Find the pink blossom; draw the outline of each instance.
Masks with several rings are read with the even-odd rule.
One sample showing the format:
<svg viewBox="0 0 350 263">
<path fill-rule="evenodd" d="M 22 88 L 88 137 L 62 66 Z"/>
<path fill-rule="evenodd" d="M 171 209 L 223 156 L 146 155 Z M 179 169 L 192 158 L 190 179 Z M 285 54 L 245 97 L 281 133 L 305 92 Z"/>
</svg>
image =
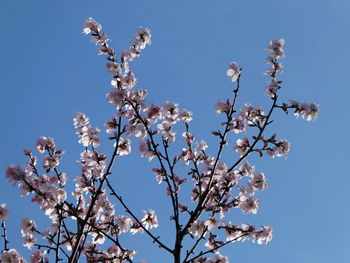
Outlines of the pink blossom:
<svg viewBox="0 0 350 263">
<path fill-rule="evenodd" d="M 275 61 L 274 60 L 270 55 L 265 62 L 266 64 L 271 63 L 273 63 L 272 67 L 264 72 L 264 74 L 273 78 L 274 78 L 277 72 L 283 73 L 283 64 Z"/>
<path fill-rule="evenodd" d="M 291 149 L 291 145 L 286 139 L 282 138 L 280 142 L 276 143 L 276 151 L 278 152 L 277 155 L 278 157 L 283 156 L 286 160 L 287 158 L 287 154 L 290 150 Z"/>
<path fill-rule="evenodd" d="M 175 124 L 179 115 L 179 111 L 178 104 L 174 103 L 171 103 L 168 101 L 164 102 L 163 103 L 162 112 L 164 116 L 164 121 L 165 121 L 171 124 Z"/>
<path fill-rule="evenodd" d="M 94 147 L 98 147 L 100 144 L 100 139 L 99 135 L 100 131 L 97 127 L 95 128 L 94 128 L 90 126 L 86 127 L 83 127 L 82 131 L 81 138 L 78 143 L 82 143 L 84 147 L 89 147 L 87 146 L 91 145 Z"/>
<path fill-rule="evenodd" d="M 84 113 L 78 112 L 77 112 L 73 120 L 73 123 L 76 128 L 79 126 L 85 126 L 89 124 L 89 119 Z"/>
<path fill-rule="evenodd" d="M 177 207 L 181 210 L 180 211 L 181 213 L 186 212 L 188 210 L 188 206 L 186 205 L 180 204 L 179 203 Z"/>
<path fill-rule="evenodd" d="M 244 121 L 239 118 L 235 118 L 233 122 L 230 126 L 230 129 L 234 131 L 237 134 L 242 132 L 246 132 L 246 126 L 244 122 Z"/>
<path fill-rule="evenodd" d="M 144 141 L 140 141 L 139 144 L 138 150 L 141 154 L 141 157 L 144 157 L 148 158 L 149 163 L 154 157 L 155 156 L 152 150 L 151 151 L 148 145 L 149 143 L 148 141 L 147 145 Z"/>
<path fill-rule="evenodd" d="M 42 136 L 37 141 L 35 145 L 35 148 L 40 152 L 38 153 L 42 154 L 44 153 L 46 149 L 54 150 L 55 144 L 54 139 L 50 137 L 46 137 Z"/>
<path fill-rule="evenodd" d="M 222 256 L 218 251 L 215 255 L 215 257 L 207 260 L 206 262 L 209 263 L 229 263 L 228 258 L 224 256 Z"/>
<path fill-rule="evenodd" d="M 36 224 L 35 223 L 32 219 L 28 218 L 23 218 L 20 225 L 21 229 L 21 232 L 23 235 L 28 234 L 33 234 L 36 228 Z"/>
<path fill-rule="evenodd" d="M 141 51 L 133 46 L 128 50 L 124 50 L 124 52 L 122 54 L 121 58 L 124 63 L 122 64 L 127 65 L 128 65 L 127 60 L 128 61 L 134 61 L 132 60 L 136 57 L 139 57 L 141 55 Z M 132 44 L 133 44 L 137 45 L 137 41 L 133 40 L 132 39 Z M 127 66 L 127 67 L 128 68 L 130 66 Z"/>
<path fill-rule="evenodd" d="M 151 121 L 156 122 L 156 121 L 161 119 L 162 117 L 162 108 L 152 103 L 148 110 L 147 118 Z M 169 125 L 170 127 L 170 124 Z"/>
<path fill-rule="evenodd" d="M 92 243 L 95 244 L 104 244 L 105 240 L 105 236 L 102 233 L 98 232 L 93 232 L 91 233 L 92 237 Z"/>
<path fill-rule="evenodd" d="M 107 63 L 106 66 L 107 70 L 113 75 L 117 74 L 121 69 L 121 67 L 119 63 L 115 62 L 111 63 Z"/>
<path fill-rule="evenodd" d="M 27 175 L 31 175 L 35 170 L 35 166 L 37 162 L 37 157 L 31 155 L 29 159 L 27 161 L 25 165 L 25 171 Z"/>
<path fill-rule="evenodd" d="M 184 148 L 182 150 L 182 155 L 180 157 L 183 161 L 183 163 L 181 163 L 185 166 L 188 166 L 191 160 L 194 160 L 195 156 L 193 152 L 190 149 Z"/>
<path fill-rule="evenodd" d="M 260 172 L 262 173 L 254 173 L 253 176 L 253 180 L 247 182 L 249 188 L 252 189 L 253 192 L 257 190 L 259 190 L 261 191 L 267 188 L 268 184 L 267 185 L 267 180 L 264 175 L 264 173 Z"/>
<path fill-rule="evenodd" d="M 133 223 L 131 218 L 127 218 L 126 216 L 122 215 L 115 217 L 115 219 L 118 225 L 119 229 L 119 230 L 121 233 L 125 233 L 129 231 L 131 226 Z"/>
<path fill-rule="evenodd" d="M 272 158 L 274 158 L 276 155 L 276 153 L 274 149 L 268 148 L 267 150 L 267 154 Z"/>
<path fill-rule="evenodd" d="M 146 44 L 151 45 L 151 34 L 150 30 L 146 28 L 140 27 L 136 33 L 135 34 L 137 41 L 132 43 L 134 44 L 136 48 L 143 49 L 145 48 Z"/>
<path fill-rule="evenodd" d="M 25 177 L 25 173 L 22 168 L 18 165 L 10 164 L 12 165 L 7 166 L 6 174 L 6 178 L 10 178 L 9 179 L 13 186 L 18 182 L 16 181 L 23 180 Z"/>
<path fill-rule="evenodd" d="M 254 236 L 254 241 L 257 241 L 258 244 L 266 244 L 272 240 L 272 227 L 270 226 L 262 226 L 257 230 L 255 231 Z"/>
<path fill-rule="evenodd" d="M 146 135 L 146 131 L 144 125 L 141 123 L 135 123 L 131 122 L 125 126 L 125 130 L 127 131 L 127 136 L 132 136 L 144 138 Z"/>
<path fill-rule="evenodd" d="M 120 252 L 121 252 L 120 248 L 116 245 L 112 245 L 112 246 L 108 248 L 108 252 L 112 254 L 113 256 L 118 257 L 120 256 Z"/>
<path fill-rule="evenodd" d="M 265 94 L 272 98 L 276 95 L 277 92 L 280 87 L 279 88 L 279 84 L 281 84 L 281 81 L 278 81 L 274 79 L 269 82 L 268 81 L 268 86 L 266 88 Z"/>
<path fill-rule="evenodd" d="M 113 48 L 112 47 L 102 46 L 98 49 L 98 55 L 106 54 L 110 55 L 106 58 L 108 59 L 111 58 L 109 59 L 113 59 L 115 55 L 115 52 Z"/>
<path fill-rule="evenodd" d="M 313 103 L 299 103 L 293 100 L 290 100 L 290 107 L 293 108 L 294 108 L 294 114 L 297 118 L 301 115 L 302 117 L 308 121 L 314 120 L 318 117 L 319 111 L 318 105 L 317 105 Z"/>
<path fill-rule="evenodd" d="M 38 250 L 39 251 L 35 251 L 33 252 L 31 257 L 30 258 L 30 262 L 33 263 L 43 262 L 44 256 L 46 253 L 46 251 Z"/>
<path fill-rule="evenodd" d="M 163 181 L 163 176 L 161 172 L 162 171 L 156 168 L 152 168 L 152 170 L 156 175 L 156 180 L 157 180 L 159 184 Z"/>
<path fill-rule="evenodd" d="M 216 228 L 217 228 L 220 222 L 214 217 L 210 217 L 210 218 L 204 221 L 204 225 L 206 226 L 208 231 L 210 232 Z"/>
<path fill-rule="evenodd" d="M 22 235 L 23 240 L 24 238 L 23 246 L 27 247 L 30 250 L 32 250 L 34 246 L 34 245 L 37 241 L 37 240 L 34 236 L 33 234 L 26 234 Z"/>
<path fill-rule="evenodd" d="M 131 152 L 131 147 L 130 142 L 132 142 L 128 139 L 123 137 L 121 137 L 118 145 L 118 149 L 117 154 L 121 156 L 130 154 Z"/>
<path fill-rule="evenodd" d="M 232 82 L 235 82 L 239 77 L 241 73 L 241 71 L 238 67 L 238 66 L 236 62 L 232 62 L 229 67 L 229 68 L 226 73 L 228 77 L 229 76 L 230 77 Z"/>
<path fill-rule="evenodd" d="M 130 230 L 131 234 L 133 235 L 137 233 L 141 233 L 141 235 L 144 231 L 144 229 L 142 227 L 137 221 L 133 221 L 133 224 Z"/>
<path fill-rule="evenodd" d="M 107 129 L 106 131 L 108 134 L 117 129 L 117 120 L 115 115 L 112 115 L 112 121 L 105 122 L 104 125 L 105 127 L 106 125 Z"/>
<path fill-rule="evenodd" d="M 192 145 L 195 138 L 195 136 L 189 132 L 183 132 L 182 137 L 183 140 L 186 141 L 187 145 L 191 146 Z"/>
<path fill-rule="evenodd" d="M 170 143 L 174 142 L 176 138 L 175 137 L 176 133 L 172 131 L 172 124 L 167 121 L 163 121 L 162 123 L 157 125 L 157 127 L 163 134 L 162 139 L 167 142 Z"/>
<path fill-rule="evenodd" d="M 92 35 L 91 43 L 95 43 L 97 45 L 101 46 L 105 46 L 109 40 L 106 35 L 104 31 L 100 36 L 100 34 Z"/>
<path fill-rule="evenodd" d="M 244 138 L 242 141 L 242 139 L 238 139 L 237 141 L 237 145 L 232 148 L 235 150 L 235 151 L 240 153 L 242 157 L 246 152 L 247 152 L 250 146 L 249 141 L 249 139 L 248 138 Z"/>
<path fill-rule="evenodd" d="M 0 207 L 0 221 L 1 223 L 4 222 L 4 221 L 9 219 L 8 209 L 5 208 L 6 204 L 4 203 L 2 203 Z"/>
<path fill-rule="evenodd" d="M 108 92 L 106 96 L 108 102 L 113 104 L 117 109 L 119 109 L 123 106 L 124 100 L 127 96 L 128 92 L 126 90 L 122 89 L 112 88 L 109 93 Z"/>
<path fill-rule="evenodd" d="M 178 120 L 184 123 L 188 123 L 189 122 L 193 119 L 192 116 L 192 112 L 189 111 L 185 109 L 181 111 L 178 116 Z"/>
<path fill-rule="evenodd" d="M 317 119 L 319 113 L 319 109 L 317 105 L 313 103 L 310 103 L 309 106 L 308 111 L 303 114 L 302 113 L 303 118 L 307 120 L 307 121 L 316 120 L 316 117 Z"/>
<path fill-rule="evenodd" d="M 244 108 L 240 110 L 239 118 L 242 120 L 247 120 L 248 122 L 248 124 L 256 125 L 257 124 L 261 126 L 264 122 L 265 121 L 264 112 L 263 108 L 261 107 L 254 108 L 251 104 L 247 103 L 246 103 Z"/>
<path fill-rule="evenodd" d="M 49 156 L 45 156 L 43 160 L 43 168 L 46 169 L 48 170 L 46 171 L 50 171 L 52 170 L 57 166 L 59 165 L 59 161 L 62 157 L 58 156 L 60 157 L 55 156 L 51 156 L 47 155 Z"/>
<path fill-rule="evenodd" d="M 97 21 L 95 21 L 91 16 L 88 20 L 84 21 L 84 26 L 83 31 L 86 35 L 88 34 L 92 31 L 94 31 L 96 33 L 101 32 L 99 31 L 103 28 L 102 27 Z"/>
<path fill-rule="evenodd" d="M 258 205 L 260 202 L 260 201 L 252 196 L 251 197 L 247 197 L 243 195 L 241 196 L 240 197 L 240 201 L 239 206 L 244 214 L 251 213 L 256 214 L 258 209 Z"/>
<path fill-rule="evenodd" d="M 242 232 L 240 227 L 237 225 L 230 222 L 227 225 L 226 221 L 224 224 L 225 226 L 225 230 L 226 240 L 229 241 L 237 240 L 238 242 L 241 238 Z"/>
<path fill-rule="evenodd" d="M 158 226 L 158 222 L 157 217 L 154 211 L 155 210 L 143 210 L 143 211 L 145 215 L 143 219 L 141 221 L 143 225 L 144 225 L 146 229 L 155 227 L 156 229 Z"/>
<path fill-rule="evenodd" d="M 205 243 L 205 247 L 206 246 L 208 250 L 212 250 L 217 251 L 218 249 L 218 245 L 222 242 L 215 240 L 218 236 L 210 233 L 210 235 L 207 242 Z M 214 262 L 216 262 L 215 260 Z"/>
<path fill-rule="evenodd" d="M 146 106 L 145 102 L 147 94 L 148 94 L 147 90 L 146 90 L 139 89 L 135 91 L 131 90 L 129 94 L 129 99 L 135 103 L 136 103 L 145 108 Z"/>
<path fill-rule="evenodd" d="M 67 176 L 66 173 L 62 172 L 64 173 L 60 173 L 59 177 L 59 181 L 60 185 L 64 186 L 65 185 L 67 180 Z"/>
<path fill-rule="evenodd" d="M 232 106 L 228 98 L 226 102 L 223 102 L 223 101 L 219 99 L 217 103 L 214 106 L 215 109 L 217 114 L 220 114 L 224 112 L 228 114 L 230 111 Z"/>
<path fill-rule="evenodd" d="M 196 220 L 196 221 L 192 223 L 190 229 L 189 227 L 189 232 L 194 235 L 198 237 L 199 237 L 203 234 L 205 227 L 204 222 L 202 221 Z"/>
<path fill-rule="evenodd" d="M 1 262 L 4 263 L 26 263 L 26 262 L 19 254 L 15 249 L 11 249 L 7 250 L 4 250 L 2 253 L 1 258 Z"/>
<path fill-rule="evenodd" d="M 271 40 L 269 46 L 268 45 L 267 49 L 270 53 L 270 56 L 275 59 L 284 58 L 285 56 L 283 48 L 285 41 L 284 39 L 280 39 L 279 41 L 277 40 Z"/>
<path fill-rule="evenodd" d="M 197 157 L 208 148 L 208 147 L 205 141 L 203 140 L 199 141 L 201 142 L 196 142 L 197 145 L 195 149 L 195 153 L 196 157 Z"/>
<path fill-rule="evenodd" d="M 250 165 L 246 160 L 240 167 L 241 173 L 242 171 L 243 176 L 251 176 L 249 177 L 253 176 L 253 174 L 255 167 Z"/>
</svg>

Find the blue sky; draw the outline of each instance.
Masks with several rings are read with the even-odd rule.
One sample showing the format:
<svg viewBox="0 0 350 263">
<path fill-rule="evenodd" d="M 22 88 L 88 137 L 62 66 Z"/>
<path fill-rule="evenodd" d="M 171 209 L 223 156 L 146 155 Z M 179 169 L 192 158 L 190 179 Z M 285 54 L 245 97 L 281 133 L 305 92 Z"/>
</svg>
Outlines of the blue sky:
<svg viewBox="0 0 350 263">
<path fill-rule="evenodd" d="M 257 195 L 261 201 L 258 215 L 243 215 L 237 209 L 230 212 L 230 220 L 237 223 L 252 223 L 258 226 L 268 224 L 273 226 L 274 240 L 267 245 L 259 245 L 248 242 L 234 244 L 222 250 L 222 254 L 230 257 L 230 262 L 239 261 L 249 263 L 260 261 L 264 262 L 307 263 L 350 262 L 349 246 L 350 222 L 349 172 L 346 166 L 350 156 L 348 137 L 349 130 L 348 101 L 350 94 L 348 86 L 350 27 L 350 2 L 343 0 L 280 1 L 276 0 L 237 1 L 233 0 L 196 0 L 74 1 L 0 1 L 0 21 L 2 25 L 2 40 L 0 44 L 0 82 L 2 94 L 0 98 L 0 111 L 3 127 L 0 132 L 3 139 L 0 149 L 0 172 L 4 175 L 8 163 L 26 163 L 21 150 L 33 147 L 38 136 L 52 136 L 59 147 L 67 150 L 59 168 L 67 173 L 71 182 L 79 174 L 80 166 L 76 162 L 82 149 L 75 134 L 72 119 L 78 110 L 90 116 L 92 125 L 103 129 L 103 124 L 115 111 L 106 101 L 105 96 L 110 87 L 110 75 L 104 68 L 105 59 L 97 54 L 97 49 L 82 32 L 83 21 L 91 16 L 100 22 L 111 40 L 111 44 L 119 54 L 126 48 L 139 26 L 151 28 L 153 44 L 144 50 L 143 56 L 132 63 L 133 70 L 138 79 L 138 87 L 149 90 L 148 100 L 157 103 L 168 100 L 192 111 L 195 116 L 191 128 L 197 139 L 206 139 L 212 152 L 216 153 L 216 139 L 209 135 L 211 131 L 218 128 L 221 121 L 215 114 L 213 106 L 219 98 L 225 99 L 232 94 L 232 84 L 225 74 L 229 64 L 235 60 L 243 69 L 239 106 L 246 102 L 267 107 L 270 100 L 263 94 L 268 78 L 262 74 L 268 68 L 264 63 L 267 54 L 266 47 L 271 39 L 285 38 L 284 72 L 280 77 L 284 82 L 280 95 L 281 100 L 293 99 L 303 102 L 317 102 L 320 106 L 321 112 L 316 122 L 308 122 L 278 113 L 274 115 L 275 125 L 266 132 L 275 133 L 293 144 L 287 160 L 252 157 L 248 160 L 267 176 L 270 187 Z M 156 164 L 141 160 L 134 147 L 134 154 L 118 160 L 114 181 L 122 195 L 141 217 L 141 209 L 154 209 L 159 215 L 160 227 L 155 232 L 168 241 L 173 232 L 163 186 L 158 185 L 151 170 Z M 0 179 L 1 203 L 6 202 L 12 216 L 7 226 L 11 244 L 24 255 L 28 255 L 21 242 L 18 225 L 22 217 L 31 217 L 39 222 L 46 222 L 37 206 L 30 203 L 29 198 L 20 198 L 18 189 L 11 186 L 2 175 Z M 165 254 L 146 238 L 124 236 L 126 244 L 138 250 L 137 259 L 147 258 L 149 262 L 170 262 Z M 110 141 L 104 140 L 99 150 L 107 154 L 112 152 Z M 235 159 L 239 156 L 229 149 L 225 153 L 225 160 Z"/>
</svg>

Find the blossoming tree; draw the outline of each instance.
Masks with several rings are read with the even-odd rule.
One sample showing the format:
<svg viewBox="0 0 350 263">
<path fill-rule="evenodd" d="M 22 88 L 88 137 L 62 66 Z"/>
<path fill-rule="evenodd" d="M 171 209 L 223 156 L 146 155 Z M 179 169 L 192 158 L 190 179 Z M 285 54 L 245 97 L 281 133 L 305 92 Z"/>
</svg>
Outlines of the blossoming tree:
<svg viewBox="0 0 350 263">
<path fill-rule="evenodd" d="M 254 197 L 256 192 L 266 189 L 268 185 L 264 173 L 258 172 L 245 159 L 256 152 L 259 156 L 286 157 L 291 145 L 285 138 L 277 139 L 277 134 L 265 135 L 265 130 L 272 122 L 272 113 L 280 109 L 287 114 L 291 110 L 297 118 L 301 116 L 308 121 L 316 119 L 319 112 L 317 105 L 292 101 L 285 103 L 277 101 L 282 82 L 276 76 L 283 71 L 280 59 L 284 59 L 283 40 L 272 40 L 267 49 L 269 53 L 266 63 L 272 66 L 264 73 L 270 78 L 265 91 L 271 102 L 270 108 L 266 111 L 261 107 L 255 107 L 248 103 L 241 109 L 236 108 L 240 85 L 241 68 L 233 61 L 226 73 L 235 86 L 231 99 L 220 100 L 214 105 L 217 115 L 223 116 L 222 127 L 213 131 L 212 135 L 217 137 L 218 144 L 210 154 L 205 140 L 197 140 L 190 129 L 191 111 L 180 110 L 178 104 L 167 101 L 160 105 L 146 102 L 147 90 L 135 89 L 136 80 L 129 63 L 141 55 L 141 50 L 152 43 L 150 29 L 140 28 L 131 42 L 131 47 L 118 58 L 113 48 L 109 46 L 106 34 L 101 32 L 102 26 L 91 17 L 84 24 L 83 33 L 92 35 L 91 41 L 99 47 L 98 53 L 105 55 L 108 61 L 106 66 L 112 77 L 112 87 L 107 94 L 107 101 L 113 105 L 114 115 L 104 124 L 113 144 L 113 155 L 108 157 L 97 150 L 100 143 L 99 129 L 91 126 L 89 117 L 78 111 L 73 120 L 83 150 L 80 156 L 81 172 L 75 179 L 75 190 L 69 195 L 65 188 L 68 176 L 58 167 L 65 150 L 58 149 L 52 137 L 40 137 L 35 144 L 36 151 L 42 158 L 42 163 L 31 150 L 23 150 L 28 159 L 24 169 L 19 165 L 8 165 L 5 175 L 14 186 L 18 184 L 22 196 L 32 195 L 32 202 L 37 203 L 52 223 L 48 226 L 38 226 L 31 218 L 23 218 L 20 226 L 24 246 L 33 251 L 29 262 L 69 261 L 104 262 L 132 262 L 135 252 L 129 244 L 122 244 L 118 237 L 121 233 L 146 234 L 155 245 L 169 253 L 169 258 L 176 263 L 203 262 L 229 262 L 228 258 L 219 253 L 220 248 L 241 240 L 249 239 L 260 244 L 266 244 L 272 240 L 272 226 L 255 227 L 249 224 L 238 225 L 230 221 L 229 211 L 238 207 L 244 214 L 257 213 L 260 200 Z M 137 149 L 142 157 L 155 163 L 152 172 L 172 204 L 170 211 L 176 238 L 169 245 L 151 230 L 159 226 L 156 213 L 152 210 L 143 210 L 143 216 L 139 217 L 121 196 L 111 182 L 113 163 L 131 153 L 131 136 L 138 139 Z M 0 221 L 3 229 L 1 262 L 26 262 L 14 248 L 10 248 L 5 223 L 9 216 L 6 204 L 1 204 L 0 209 Z M 175 124 L 183 128 L 182 139 L 175 142 L 183 145 L 182 151 L 175 153 L 170 150 L 176 139 Z M 240 155 L 226 164 L 222 157 L 224 147 L 230 147 Z M 192 185 L 191 201 L 185 198 L 183 183 Z M 124 215 L 114 209 L 114 202 L 119 203 L 125 210 Z M 235 134 L 238 140 L 231 142 L 227 139 L 229 133 Z M 180 166 L 188 169 L 187 175 L 178 172 Z M 256 134 L 245 138 L 248 129 Z"/>
</svg>

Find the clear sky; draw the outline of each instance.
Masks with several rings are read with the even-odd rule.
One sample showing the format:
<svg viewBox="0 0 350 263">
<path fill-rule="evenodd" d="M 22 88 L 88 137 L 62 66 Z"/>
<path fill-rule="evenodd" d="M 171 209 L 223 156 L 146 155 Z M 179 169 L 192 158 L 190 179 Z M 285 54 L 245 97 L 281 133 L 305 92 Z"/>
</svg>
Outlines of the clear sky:
<svg viewBox="0 0 350 263">
<path fill-rule="evenodd" d="M 225 99 L 232 94 L 232 84 L 225 74 L 229 64 L 235 60 L 243 69 L 239 106 L 246 102 L 267 107 L 271 101 L 263 94 L 268 78 L 262 74 L 268 67 L 263 63 L 268 54 L 265 49 L 271 39 L 285 38 L 284 73 L 279 77 L 284 81 L 280 96 L 282 100 L 294 99 L 303 102 L 317 102 L 320 106 L 321 112 L 316 122 L 308 122 L 278 113 L 274 115 L 275 125 L 267 131 L 292 142 L 292 149 L 287 160 L 252 157 L 248 160 L 267 176 L 269 188 L 257 195 L 261 201 L 259 212 L 255 215 L 244 215 L 238 210 L 231 211 L 229 220 L 239 224 L 272 225 L 274 238 L 268 245 L 253 244 L 249 241 L 228 246 L 220 252 L 235 262 L 307 263 L 350 262 L 349 244 L 350 224 L 349 169 L 345 166 L 350 159 L 349 135 L 350 121 L 348 112 L 349 90 L 350 2 L 346 0 L 247 0 L 243 1 L 229 0 L 148 0 L 120 1 L 114 0 L 34 1 L 2 0 L 0 4 L 1 41 L 0 46 L 0 115 L 2 119 L 0 157 L 0 174 L 5 175 L 6 165 L 12 163 L 24 165 L 25 159 L 21 151 L 25 148 L 32 149 L 38 136 L 52 136 L 59 148 L 67 150 L 59 168 L 67 173 L 71 183 L 80 170 L 80 166 L 76 161 L 82 148 L 77 142 L 72 120 L 78 110 L 90 116 L 92 125 L 104 130 L 103 125 L 115 111 L 106 101 L 105 96 L 110 87 L 110 76 L 104 67 L 105 59 L 97 54 L 97 49 L 82 32 L 83 21 L 91 16 L 101 23 L 113 46 L 119 54 L 126 48 L 139 26 L 151 28 L 153 44 L 144 50 L 143 55 L 131 64 L 140 87 L 149 91 L 148 101 L 159 103 L 168 100 L 192 111 L 194 115 L 191 129 L 198 139 L 206 139 L 213 154 L 217 150 L 216 140 L 209 133 L 218 128 L 222 119 L 216 117 L 213 106 L 219 98 Z M 169 204 L 162 185 L 158 185 L 151 170 L 156 164 L 141 160 L 134 146 L 133 155 L 119 159 L 114 170 L 114 183 L 130 206 L 141 216 L 141 209 L 154 209 L 159 216 L 160 228 L 154 231 L 164 240 L 169 240 L 173 232 L 169 216 Z M 20 198 L 18 188 L 12 188 L 3 175 L 0 179 L 0 203 L 5 202 L 10 210 L 8 229 L 10 244 L 27 257 L 28 253 L 21 245 L 19 223 L 22 217 L 31 217 L 39 223 L 46 222 L 37 205 L 31 204 L 29 198 Z M 137 259 L 147 258 L 149 262 L 168 262 L 166 255 L 146 238 L 124 236 L 127 246 L 138 250 Z M 99 150 L 109 155 L 112 151 L 112 144 L 104 139 Z M 228 148 L 225 160 L 237 159 L 238 155 Z M 125 213 L 118 207 L 117 214 Z"/>
</svg>

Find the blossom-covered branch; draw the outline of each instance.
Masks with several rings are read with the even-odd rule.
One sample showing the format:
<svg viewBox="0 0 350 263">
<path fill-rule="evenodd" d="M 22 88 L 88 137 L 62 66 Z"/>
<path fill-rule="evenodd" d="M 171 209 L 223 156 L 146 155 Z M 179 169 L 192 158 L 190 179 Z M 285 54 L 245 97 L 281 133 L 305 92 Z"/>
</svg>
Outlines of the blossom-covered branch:
<svg viewBox="0 0 350 263">
<path fill-rule="evenodd" d="M 237 105 L 241 84 L 242 69 L 236 61 L 230 64 L 226 74 L 235 85 L 232 98 L 220 99 L 214 106 L 216 114 L 224 117 L 220 129 L 215 129 L 210 133 L 218 139 L 215 155 L 210 155 L 206 141 L 197 138 L 190 128 L 192 113 L 185 109 L 180 110 L 178 103 L 166 101 L 159 105 L 147 101 L 148 90 L 135 88 L 136 78 L 129 63 L 141 55 L 144 48 L 152 43 L 150 29 L 140 27 L 131 41 L 131 46 L 119 55 L 109 44 L 109 39 L 98 22 L 91 18 L 84 22 L 83 33 L 92 35 L 91 42 L 98 46 L 98 54 L 106 55 L 106 68 L 112 76 L 111 87 L 105 98 L 115 108 L 111 118 L 105 122 L 106 133 L 110 134 L 109 140 L 114 143 L 109 157 L 97 150 L 101 142 L 100 129 L 90 125 L 90 119 L 83 113 L 77 112 L 73 120 L 83 150 L 80 156 L 81 174 L 75 177 L 75 186 L 71 197 L 66 193 L 67 174 L 57 168 L 62 161 L 65 151 L 57 148 L 53 137 L 40 136 L 34 147 L 42 157 L 42 164 L 38 163 L 39 158 L 30 150 L 24 150 L 27 161 L 24 169 L 19 165 L 9 164 L 5 175 L 13 186 L 18 183 L 22 196 L 33 195 L 31 201 L 37 203 L 52 223 L 47 227 L 38 226 L 32 218 L 23 218 L 20 226 L 24 246 L 33 251 L 30 262 L 48 262 L 50 258 L 59 263 L 65 256 L 69 263 L 76 263 L 83 256 L 86 262 L 132 262 L 136 251 L 120 241 L 119 236 L 124 233 L 139 234 L 145 233 L 158 247 L 169 253 L 175 263 L 228 262 L 228 258 L 220 254 L 220 248 L 237 241 L 251 239 L 259 244 L 266 244 L 272 240 L 272 227 L 267 225 L 257 228 L 249 224 L 238 225 L 226 219 L 235 207 L 245 214 L 258 212 L 260 201 L 254 193 L 267 189 L 268 183 L 266 176 L 247 161 L 251 154 L 257 153 L 261 158 L 265 156 L 286 158 L 292 146 L 285 138 L 278 139 L 276 133 L 266 136 L 266 127 L 273 123 L 273 112 L 280 109 L 287 114 L 292 111 L 297 118 L 301 116 L 308 121 L 316 119 L 319 113 L 318 105 L 314 103 L 301 103 L 291 100 L 287 103 L 279 103 L 278 98 L 283 82 L 276 77 L 284 70 L 280 60 L 285 57 L 283 39 L 271 41 L 267 48 L 269 55 L 265 63 L 272 66 L 264 73 L 270 78 L 264 92 L 272 102 L 268 110 L 246 103 L 240 110 Z M 172 248 L 151 230 L 160 226 L 155 210 L 142 210 L 144 217 L 140 219 L 118 192 L 110 179 L 120 169 L 113 164 L 132 152 L 133 137 L 138 140 L 138 151 L 141 157 L 157 163 L 152 170 L 158 183 L 172 204 L 169 213 L 175 235 Z M 2 239 L 4 244 L 0 262 L 26 262 L 14 248 L 9 248 L 5 220 L 9 219 L 8 211 L 3 203 L 0 208 L 0 219 L 3 231 Z M 109 194 L 125 209 L 125 214 L 117 215 Z M 229 163 L 224 162 L 224 149 L 227 145 L 231 150 Z M 177 142 L 176 127 L 180 122 L 183 130 L 181 140 Z M 183 185 L 193 183 L 190 201 Z M 242 135 L 252 130 L 256 135 L 248 137 Z M 230 133 L 238 139 L 234 142 L 228 140 Z M 190 245 L 184 249 L 185 239 L 191 239 Z M 182 150 L 176 150 L 175 143 L 182 145 Z M 42 237 L 45 243 L 38 243 L 38 236 Z M 211 259 L 207 255 L 216 253 Z"/>
</svg>

